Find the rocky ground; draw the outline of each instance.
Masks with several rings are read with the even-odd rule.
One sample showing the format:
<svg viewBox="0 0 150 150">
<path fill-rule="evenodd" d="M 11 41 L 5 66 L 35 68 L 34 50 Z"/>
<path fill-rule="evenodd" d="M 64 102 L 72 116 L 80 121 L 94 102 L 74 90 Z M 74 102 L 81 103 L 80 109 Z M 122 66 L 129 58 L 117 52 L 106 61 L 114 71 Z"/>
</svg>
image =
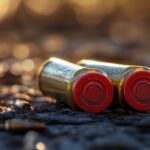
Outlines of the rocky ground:
<svg viewBox="0 0 150 150">
<path fill-rule="evenodd" d="M 24 133 L 20 133 L 11 131 L 6 131 L 2 130 L 0 133 L 0 150 L 35 150 L 33 149 L 41 150 L 64 150 L 68 149 L 75 150 L 125 150 L 149 150 L 150 146 L 150 117 L 149 113 L 139 113 L 132 111 L 125 110 L 121 108 L 115 109 L 109 109 L 100 114 L 91 114 L 72 110 L 65 105 L 61 104 L 50 98 L 44 96 L 38 91 L 35 79 L 35 74 L 37 69 L 41 62 L 51 56 L 58 56 L 75 62 L 83 58 L 94 58 L 109 61 L 124 63 L 140 64 L 150 66 L 149 58 L 150 54 L 148 41 L 144 40 L 137 41 L 135 36 L 127 42 L 123 37 L 121 43 L 117 43 L 110 38 L 110 36 L 103 38 L 92 33 L 86 34 L 82 32 L 76 32 L 76 34 L 66 33 L 47 33 L 47 31 L 38 31 L 31 30 L 27 31 L 18 29 L 19 30 L 2 30 L 0 36 L 0 61 L 1 59 L 0 68 L 0 81 L 1 85 L 0 90 L 0 101 L 2 106 L 6 106 L 10 108 L 6 111 L 0 113 L 0 122 L 3 124 L 6 120 L 16 118 L 20 119 L 41 122 L 47 125 L 46 126 L 45 130 L 41 132 L 30 130 Z M 13 107 L 16 100 L 29 102 L 31 107 L 23 108 Z M 118 34 L 115 38 L 119 38 Z M 22 53 L 18 53 L 20 49 Z M 143 33 L 141 36 L 144 37 Z"/>
<path fill-rule="evenodd" d="M 16 91 L 12 90 L 16 87 L 10 86 L 7 94 L 3 94 L 7 87 L 2 88 L 1 91 L 0 98 L 6 101 L 12 99 L 18 98 L 18 94 L 20 94 L 20 100 L 24 100 L 25 98 L 29 98 L 33 101 L 39 101 L 40 98 L 43 102 L 49 100 L 49 104 L 40 108 L 39 110 L 16 110 L 13 112 L 9 112 L 1 114 L 0 117 L 1 122 L 7 119 L 17 118 L 24 119 L 33 120 L 42 122 L 46 124 L 46 129 L 41 132 L 29 131 L 26 133 L 21 134 L 14 131 L 9 132 L 1 131 L 0 136 L 0 146 L 2 150 L 9 149 L 18 150 L 23 149 L 27 150 L 34 149 L 42 150 L 49 149 L 64 150 L 69 148 L 75 150 L 91 150 L 95 149 L 97 150 L 101 149 L 104 150 L 108 149 L 115 150 L 131 150 L 135 149 L 140 150 L 148 150 L 150 146 L 150 118 L 149 114 L 143 113 L 129 112 L 121 109 L 111 110 L 107 110 L 100 114 L 92 114 L 76 111 L 74 111 L 62 104 L 55 103 L 48 98 L 41 96 L 34 88 L 30 88 L 25 86 L 18 86 Z M 40 142 L 43 148 L 37 148 Z M 15 91 L 17 95 L 14 93 Z"/>
</svg>

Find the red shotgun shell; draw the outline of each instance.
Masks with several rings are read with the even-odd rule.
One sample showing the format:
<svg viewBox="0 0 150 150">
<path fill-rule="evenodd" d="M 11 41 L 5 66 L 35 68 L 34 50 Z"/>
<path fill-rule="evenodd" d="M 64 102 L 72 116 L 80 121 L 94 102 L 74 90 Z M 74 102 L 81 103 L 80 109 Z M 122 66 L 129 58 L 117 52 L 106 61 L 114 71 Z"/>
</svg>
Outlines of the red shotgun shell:
<svg viewBox="0 0 150 150">
<path fill-rule="evenodd" d="M 125 98 L 128 104 L 134 109 L 140 111 L 150 111 L 150 72 L 148 71 L 139 71 L 134 73 L 127 78 L 124 83 L 124 86 L 123 90 Z"/>
<path fill-rule="evenodd" d="M 101 112 L 110 106 L 111 102 L 112 103 L 114 92 L 113 86 L 110 80 L 104 75 L 100 73 L 88 73 L 78 79 L 73 86 L 73 95 L 75 103 L 79 108 L 87 112 L 90 112 L 97 113 Z"/>
</svg>

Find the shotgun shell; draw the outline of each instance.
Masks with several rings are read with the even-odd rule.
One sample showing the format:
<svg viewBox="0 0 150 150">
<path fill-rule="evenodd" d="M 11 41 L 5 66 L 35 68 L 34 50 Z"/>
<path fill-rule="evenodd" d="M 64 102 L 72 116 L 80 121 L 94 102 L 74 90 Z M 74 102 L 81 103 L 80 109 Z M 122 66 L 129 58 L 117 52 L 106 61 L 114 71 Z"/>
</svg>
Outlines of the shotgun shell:
<svg viewBox="0 0 150 150">
<path fill-rule="evenodd" d="M 105 73 L 99 70 L 95 69 L 90 69 L 76 65 L 60 59 L 56 58 L 51 58 L 43 64 L 39 69 L 38 74 L 38 81 L 39 87 L 43 94 L 51 96 L 59 101 L 62 101 L 67 104 L 71 107 L 74 108 L 78 108 L 84 111 L 89 112 L 98 113 L 104 110 L 111 104 L 113 97 L 113 85 L 112 85 L 110 80 Z"/>
<path fill-rule="evenodd" d="M 45 130 L 46 126 L 46 125 L 40 122 L 30 121 L 32 120 L 20 119 L 12 119 L 5 121 L 5 123 L 4 124 L 0 124 L 0 130 L 3 130 L 1 131 L 5 130 L 7 131 L 21 133 L 26 132 L 30 130 L 41 131 Z"/>
<path fill-rule="evenodd" d="M 104 71 L 112 81 L 113 84 L 116 89 L 117 87 L 117 91 L 119 95 L 119 104 L 121 104 L 123 106 L 129 106 L 134 109 L 138 111 L 144 111 L 142 112 L 150 111 L 150 68 L 142 66 L 130 65 L 123 65 L 111 63 L 102 62 L 89 60 L 81 60 L 78 64 L 85 67 L 99 69 Z"/>
</svg>

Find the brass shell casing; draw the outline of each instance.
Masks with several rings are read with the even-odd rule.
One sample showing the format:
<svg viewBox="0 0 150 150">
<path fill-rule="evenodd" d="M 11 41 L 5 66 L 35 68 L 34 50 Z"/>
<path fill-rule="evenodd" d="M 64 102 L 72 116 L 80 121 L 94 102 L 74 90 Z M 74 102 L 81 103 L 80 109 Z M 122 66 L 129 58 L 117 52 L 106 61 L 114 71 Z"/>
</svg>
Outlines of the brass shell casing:
<svg viewBox="0 0 150 150">
<path fill-rule="evenodd" d="M 119 105 L 124 106 L 126 109 L 128 105 L 129 107 L 139 111 L 150 111 L 150 94 L 149 92 L 145 93 L 148 95 L 146 100 L 148 104 L 144 104 L 144 101 L 142 102 L 143 104 L 141 104 L 141 102 L 134 105 L 128 103 L 127 101 L 128 101 L 125 95 L 129 95 L 130 92 L 138 94 L 135 92 L 129 91 L 130 89 L 125 91 L 125 84 L 130 77 L 131 77 L 133 78 L 131 82 L 129 83 L 128 81 L 128 85 L 132 83 L 137 81 L 142 79 L 142 81 L 145 80 L 145 82 L 140 84 L 144 84 L 147 86 L 146 90 L 149 91 L 150 91 L 150 68 L 144 66 L 132 65 L 126 65 L 111 63 L 104 62 L 91 60 L 82 60 L 77 63 L 78 64 L 85 67 L 99 69 L 104 71 L 108 76 L 111 80 L 116 90 L 115 91 L 118 96 L 117 98 L 118 98 Z M 133 75 L 137 76 L 139 76 L 140 77 L 134 80 L 134 79 Z M 141 73 L 142 74 L 141 76 L 137 75 Z M 142 95 L 143 94 L 140 94 L 144 97 L 146 97 Z M 142 106 L 139 106 L 140 105 Z"/>
<path fill-rule="evenodd" d="M 82 97 L 82 90 L 78 90 L 80 87 L 82 83 L 81 82 L 79 86 L 79 81 L 84 83 L 84 78 L 89 81 L 91 85 L 90 84 L 90 88 L 93 83 L 93 79 L 95 83 L 95 79 L 91 77 L 106 78 L 103 80 L 109 80 L 107 81 L 110 87 L 110 92 L 106 92 L 110 94 L 107 98 L 107 105 L 111 105 L 108 103 L 111 103 L 113 95 L 113 85 L 111 90 L 111 82 L 107 77 L 107 75 L 102 71 L 95 69 L 90 69 L 74 64 L 68 62 L 61 59 L 55 58 L 50 58 L 50 59 L 44 62 L 41 66 L 38 71 L 38 82 L 39 88 L 42 92 L 45 95 L 50 96 L 58 100 L 58 101 L 62 101 L 70 106 L 71 108 L 76 109 L 81 109 L 88 112 L 95 112 L 93 113 L 101 112 L 104 108 L 105 107 L 100 108 L 96 108 L 99 106 L 93 106 L 89 104 L 83 104 L 83 102 L 79 103 L 77 102 L 76 97 Z M 100 79 L 96 79 L 97 84 L 104 81 L 100 81 Z M 87 95 L 90 93 L 86 93 Z M 76 86 L 78 85 L 79 87 Z"/>
</svg>

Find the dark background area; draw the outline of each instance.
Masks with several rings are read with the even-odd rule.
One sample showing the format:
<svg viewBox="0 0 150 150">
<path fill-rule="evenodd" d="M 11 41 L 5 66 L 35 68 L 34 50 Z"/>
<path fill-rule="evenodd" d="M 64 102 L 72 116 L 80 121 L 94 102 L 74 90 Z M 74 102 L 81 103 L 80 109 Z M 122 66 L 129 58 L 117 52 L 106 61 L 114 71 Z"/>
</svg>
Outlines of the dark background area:
<svg viewBox="0 0 150 150">
<path fill-rule="evenodd" d="M 0 92 L 0 97 L 1 101 L 4 99 L 9 100 L 13 97 L 17 97 L 15 93 L 25 94 L 35 101 L 41 98 L 44 102 L 46 98 L 37 91 L 37 86 L 35 80 L 36 71 L 40 64 L 46 59 L 52 56 L 63 58 L 71 61 L 76 62 L 83 58 L 87 58 L 119 63 L 136 64 L 150 66 L 150 0 L 144 0 L 140 1 L 136 0 L 0 0 Z M 8 132 L 0 132 L 0 146 L 1 150 L 10 149 L 20 150 L 21 149 L 34 149 L 43 150 L 56 149 L 60 150 L 71 149 L 85 150 L 90 149 L 101 150 L 105 149 L 122 150 L 139 149 L 148 150 L 150 147 L 150 119 L 149 114 L 130 112 L 121 109 L 111 110 L 107 110 L 103 113 L 97 115 L 74 111 L 61 104 L 57 104 L 50 103 L 47 107 L 37 112 L 28 111 L 16 113 L 12 115 L 4 116 L 0 113 L 0 121 L 2 122 L 7 119 L 14 118 L 26 118 L 43 122 L 47 124 L 47 132 L 41 133 L 31 132 L 22 135 L 18 134 L 11 134 Z M 32 141 L 29 148 L 26 146 Z M 25 99 L 22 94 L 20 99 Z M 30 140 L 24 140 L 30 138 Z"/>
</svg>

